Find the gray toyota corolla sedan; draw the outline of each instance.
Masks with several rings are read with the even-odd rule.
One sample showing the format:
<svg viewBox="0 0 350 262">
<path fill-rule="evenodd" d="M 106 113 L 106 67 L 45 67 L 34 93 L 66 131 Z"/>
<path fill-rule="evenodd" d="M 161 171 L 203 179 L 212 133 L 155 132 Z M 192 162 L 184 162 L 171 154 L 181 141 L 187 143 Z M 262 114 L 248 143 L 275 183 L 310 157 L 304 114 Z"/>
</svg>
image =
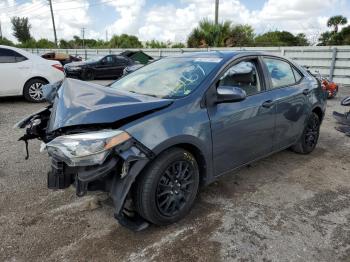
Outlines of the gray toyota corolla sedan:
<svg viewBox="0 0 350 262">
<path fill-rule="evenodd" d="M 318 141 L 320 127 L 325 111 L 325 95 L 319 82 L 301 67 L 285 58 L 257 52 L 200 52 L 162 59 L 137 70 L 107 87 L 71 79 L 43 88 L 49 106 L 19 122 L 16 127 L 26 128 L 26 134 L 20 139 L 26 141 L 37 138 L 43 141 L 41 150 L 49 153 L 51 161 L 51 170 L 48 174 L 48 187 L 54 189 L 64 189 L 74 184 L 78 196 L 83 196 L 87 191 L 100 190 L 108 192 L 113 200 L 116 219 L 123 225 L 134 230 L 141 230 L 149 224 L 164 225 L 176 222 L 187 214 L 193 205 L 200 185 L 209 184 L 222 175 L 276 152 L 289 148 L 298 153 L 306 154 L 313 151 Z"/>
</svg>

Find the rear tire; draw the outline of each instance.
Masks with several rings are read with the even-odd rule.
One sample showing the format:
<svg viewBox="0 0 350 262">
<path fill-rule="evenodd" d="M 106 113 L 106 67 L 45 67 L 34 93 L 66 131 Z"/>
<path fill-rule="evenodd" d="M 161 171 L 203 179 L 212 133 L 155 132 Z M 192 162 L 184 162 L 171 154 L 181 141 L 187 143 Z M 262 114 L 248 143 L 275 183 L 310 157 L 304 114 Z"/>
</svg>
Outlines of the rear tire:
<svg viewBox="0 0 350 262">
<path fill-rule="evenodd" d="M 199 171 L 197 163 L 192 154 L 185 150 L 180 148 L 172 148 L 161 153 L 147 168 L 141 175 L 136 184 L 136 188 L 134 196 L 135 205 L 138 212 L 143 218 L 156 225 L 167 225 L 178 221 L 184 217 L 190 210 L 195 200 L 199 185 Z"/>
<path fill-rule="evenodd" d="M 319 116 L 315 113 L 313 112 L 310 117 L 309 117 L 305 127 L 302 135 L 298 142 L 293 146 L 291 148 L 294 152 L 302 154 L 308 154 L 312 152 L 315 148 L 317 144 L 319 136 L 320 124 L 321 122 Z"/>
<path fill-rule="evenodd" d="M 37 103 L 44 102 L 45 100 L 41 89 L 43 85 L 47 84 L 48 82 L 42 79 L 34 78 L 36 79 L 32 79 L 26 82 L 24 86 L 23 93 L 25 99 L 30 102 Z"/>
</svg>

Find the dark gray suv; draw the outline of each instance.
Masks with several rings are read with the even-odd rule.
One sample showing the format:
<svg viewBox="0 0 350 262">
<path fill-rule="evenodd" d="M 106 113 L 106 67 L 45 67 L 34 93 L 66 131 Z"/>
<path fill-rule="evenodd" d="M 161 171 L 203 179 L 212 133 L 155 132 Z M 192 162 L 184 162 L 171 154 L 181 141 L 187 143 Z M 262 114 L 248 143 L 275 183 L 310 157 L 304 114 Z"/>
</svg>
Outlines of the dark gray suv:
<svg viewBox="0 0 350 262">
<path fill-rule="evenodd" d="M 17 127 L 26 128 L 26 133 L 21 139 L 25 141 L 36 138 L 43 141 L 42 150 L 47 150 L 52 162 L 48 178 L 48 188 L 61 189 L 74 185 L 78 196 L 83 196 L 87 191 L 98 190 L 109 192 L 115 207 L 115 216 L 121 224 L 135 230 L 141 230 L 150 223 L 161 225 L 173 223 L 184 217 L 194 203 L 199 186 L 211 183 L 219 176 L 286 148 L 305 154 L 312 152 L 318 141 L 320 125 L 325 111 L 325 95 L 318 81 L 301 67 L 284 58 L 257 52 L 200 52 L 162 59 L 139 69 L 107 87 L 67 78 L 61 83 L 43 88 L 50 106 L 17 123 Z"/>
</svg>

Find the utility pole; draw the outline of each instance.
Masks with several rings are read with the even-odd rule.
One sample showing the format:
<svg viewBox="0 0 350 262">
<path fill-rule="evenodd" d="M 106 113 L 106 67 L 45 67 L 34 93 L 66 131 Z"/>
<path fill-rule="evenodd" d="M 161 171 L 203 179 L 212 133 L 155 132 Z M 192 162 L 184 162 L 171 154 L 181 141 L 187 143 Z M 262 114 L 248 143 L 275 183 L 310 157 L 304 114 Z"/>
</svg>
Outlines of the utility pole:
<svg viewBox="0 0 350 262">
<path fill-rule="evenodd" d="M 219 0 L 215 0 L 215 23 L 217 26 L 218 22 L 219 8 Z"/>
<path fill-rule="evenodd" d="M 85 32 L 86 28 L 81 28 L 82 36 L 83 44 L 82 48 L 85 49 Z"/>
<path fill-rule="evenodd" d="M 2 40 L 2 36 L 3 38 L 2 33 L 1 20 L 0 22 L 0 40 Z"/>
<path fill-rule="evenodd" d="M 52 5 L 52 0 L 48 0 L 49 2 L 51 12 L 52 22 L 53 24 L 54 36 L 56 48 L 58 46 L 57 41 L 57 39 L 56 30 L 54 17 Z"/>
</svg>

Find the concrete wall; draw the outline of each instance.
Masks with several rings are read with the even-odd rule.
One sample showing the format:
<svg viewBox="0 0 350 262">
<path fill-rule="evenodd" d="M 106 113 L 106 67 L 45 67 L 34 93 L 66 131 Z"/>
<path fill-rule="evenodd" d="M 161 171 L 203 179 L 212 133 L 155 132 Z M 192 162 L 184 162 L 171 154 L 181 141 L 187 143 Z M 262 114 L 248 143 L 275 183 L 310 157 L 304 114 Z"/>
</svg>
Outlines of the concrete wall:
<svg viewBox="0 0 350 262">
<path fill-rule="evenodd" d="M 173 49 L 141 49 L 146 53 L 156 58 L 167 56 L 172 56 L 186 52 L 205 51 L 213 51 L 217 50 L 221 51 L 234 50 L 255 50 L 285 56 L 292 59 L 298 63 L 305 66 L 309 66 L 312 72 L 319 71 L 324 76 L 328 77 L 338 83 L 345 85 L 350 85 L 350 46 L 339 46 L 333 47 L 329 46 L 323 47 L 313 47 L 257 47 L 235 48 L 195 48 Z M 110 54 L 117 54 L 125 50 L 123 49 L 42 49 L 26 49 L 29 51 L 40 55 L 54 50 L 60 52 L 68 53 L 73 55 L 80 56 L 84 59 L 88 59 L 99 56 Z"/>
</svg>

